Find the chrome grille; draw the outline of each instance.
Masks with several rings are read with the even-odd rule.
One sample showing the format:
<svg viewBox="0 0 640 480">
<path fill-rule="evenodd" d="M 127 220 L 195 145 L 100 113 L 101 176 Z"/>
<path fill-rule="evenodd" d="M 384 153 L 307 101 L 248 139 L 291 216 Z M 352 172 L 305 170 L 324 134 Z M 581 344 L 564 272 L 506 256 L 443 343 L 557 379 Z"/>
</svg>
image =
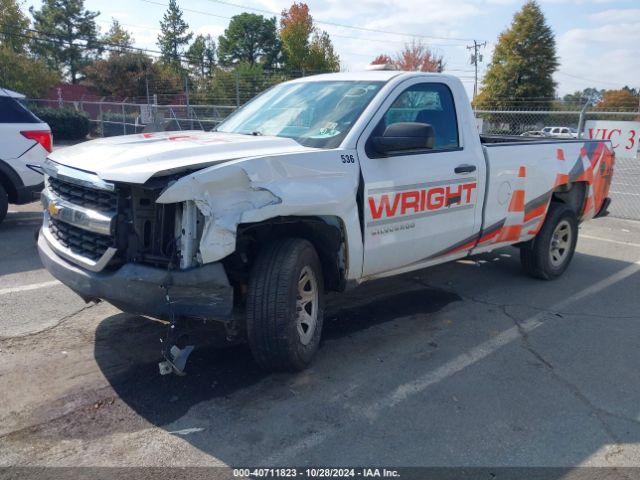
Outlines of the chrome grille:
<svg viewBox="0 0 640 480">
<path fill-rule="evenodd" d="M 104 190 L 94 189 L 62 181 L 53 177 L 49 177 L 48 182 L 50 190 L 58 197 L 71 203 L 85 208 L 102 212 L 113 212 L 117 210 L 117 193 Z"/>
<path fill-rule="evenodd" d="M 69 249 L 76 254 L 94 261 L 98 261 L 104 254 L 109 247 L 113 246 L 113 241 L 111 237 L 90 232 L 55 219 L 49 219 L 49 231 L 58 242 L 64 247 Z"/>
</svg>

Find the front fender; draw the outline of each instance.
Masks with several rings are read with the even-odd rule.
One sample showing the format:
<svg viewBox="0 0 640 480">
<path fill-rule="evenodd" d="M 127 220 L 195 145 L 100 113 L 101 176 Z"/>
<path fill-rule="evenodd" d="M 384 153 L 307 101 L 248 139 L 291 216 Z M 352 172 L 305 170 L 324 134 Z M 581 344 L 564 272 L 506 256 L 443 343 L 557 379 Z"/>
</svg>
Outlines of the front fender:
<svg viewBox="0 0 640 480">
<path fill-rule="evenodd" d="M 357 164 L 345 165 L 340 160 L 340 151 L 321 151 L 250 158 L 217 165 L 189 174 L 166 188 L 157 201 L 161 203 L 174 203 L 193 200 L 204 217 L 205 223 L 199 247 L 203 263 L 218 261 L 235 251 L 237 224 L 258 222 L 280 216 L 338 216 L 344 224 L 349 238 L 349 258 L 355 260 L 357 268 L 361 268 L 362 244 L 357 212 L 356 197 L 359 173 Z"/>
</svg>

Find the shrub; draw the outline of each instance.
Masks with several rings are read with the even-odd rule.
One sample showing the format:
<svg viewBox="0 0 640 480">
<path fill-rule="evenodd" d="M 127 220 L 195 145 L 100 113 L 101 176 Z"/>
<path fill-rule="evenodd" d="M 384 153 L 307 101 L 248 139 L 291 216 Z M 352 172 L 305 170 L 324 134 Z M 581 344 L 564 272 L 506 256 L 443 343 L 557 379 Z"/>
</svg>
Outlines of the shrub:
<svg viewBox="0 0 640 480">
<path fill-rule="evenodd" d="M 42 120 L 48 124 L 51 129 L 54 140 L 75 140 L 85 138 L 89 132 L 90 127 L 90 123 L 86 114 L 72 109 L 35 108 L 31 111 Z"/>
<path fill-rule="evenodd" d="M 141 133 L 144 129 L 144 125 L 136 125 L 137 115 L 128 113 L 123 116 L 122 114 L 115 112 L 104 112 L 98 120 L 98 129 L 102 129 L 98 132 L 104 137 L 117 136 L 127 134 Z M 126 125 L 121 124 L 124 121 Z"/>
</svg>

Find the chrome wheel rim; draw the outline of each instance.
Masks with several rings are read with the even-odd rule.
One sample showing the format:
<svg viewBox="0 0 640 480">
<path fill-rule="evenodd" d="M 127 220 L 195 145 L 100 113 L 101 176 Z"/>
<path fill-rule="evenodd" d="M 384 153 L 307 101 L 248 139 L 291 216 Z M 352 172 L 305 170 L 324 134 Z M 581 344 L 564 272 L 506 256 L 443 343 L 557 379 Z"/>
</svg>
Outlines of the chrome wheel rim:
<svg viewBox="0 0 640 480">
<path fill-rule="evenodd" d="M 302 344 L 307 346 L 311 341 L 316 330 L 318 311 L 318 288 L 316 276 L 313 271 L 309 266 L 305 266 L 302 270 L 299 277 L 298 284 L 296 306 L 296 312 L 297 316 L 296 320 L 299 337 Z"/>
<path fill-rule="evenodd" d="M 569 254 L 571 246 L 573 233 L 569 222 L 563 219 L 556 227 L 553 232 L 550 246 L 549 255 L 550 262 L 552 266 L 557 267 L 561 266 L 564 262 Z"/>
</svg>

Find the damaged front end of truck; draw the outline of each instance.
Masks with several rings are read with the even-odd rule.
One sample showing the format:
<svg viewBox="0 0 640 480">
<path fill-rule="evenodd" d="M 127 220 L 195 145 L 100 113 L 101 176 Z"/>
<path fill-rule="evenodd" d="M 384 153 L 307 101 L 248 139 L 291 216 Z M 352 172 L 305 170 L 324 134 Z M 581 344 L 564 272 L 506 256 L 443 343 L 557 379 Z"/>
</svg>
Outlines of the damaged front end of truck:
<svg viewBox="0 0 640 480">
<path fill-rule="evenodd" d="M 305 221 L 287 214 L 304 215 L 304 207 L 295 200 L 284 205 L 281 197 L 260 182 L 260 173 L 248 172 L 241 161 L 152 177 L 142 184 L 103 180 L 100 176 L 48 160 L 45 165 L 45 188 L 42 194 L 44 220 L 38 241 L 39 253 L 44 265 L 53 275 L 88 302 L 104 300 L 125 312 L 157 318 L 167 322 L 167 335 L 162 339 L 164 360 L 160 365 L 161 373 L 183 373 L 187 357 L 193 348 L 182 340 L 182 319 L 215 320 L 224 324 L 229 338 L 237 337 L 243 326 L 238 320 L 257 244 L 282 228 L 318 239 L 321 248 L 333 250 L 329 262 L 345 276 L 344 235 L 339 221 L 310 217 Z"/>
</svg>

